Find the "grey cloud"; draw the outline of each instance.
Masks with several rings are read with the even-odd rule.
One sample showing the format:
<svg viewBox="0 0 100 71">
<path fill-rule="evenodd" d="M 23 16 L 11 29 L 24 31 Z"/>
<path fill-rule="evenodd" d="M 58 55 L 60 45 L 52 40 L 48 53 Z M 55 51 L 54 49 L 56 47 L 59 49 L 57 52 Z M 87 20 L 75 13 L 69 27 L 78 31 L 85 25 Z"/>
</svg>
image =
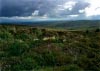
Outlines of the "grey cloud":
<svg viewBox="0 0 100 71">
<path fill-rule="evenodd" d="M 89 3 L 77 1 L 75 5 L 75 6 L 72 7 L 72 10 L 69 10 L 67 9 L 59 11 L 59 15 L 63 17 L 67 17 L 69 15 L 74 15 L 79 14 L 77 15 L 83 16 L 85 13 L 84 12 L 80 13 L 79 10 L 84 10 L 88 5 L 89 7 Z"/>
<path fill-rule="evenodd" d="M 88 5 L 89 7 L 89 3 L 81 2 L 77 2 L 79 3 L 75 3 L 77 4 L 75 5 L 70 13 L 71 15 L 71 13 L 74 14 L 82 14 L 78 11 L 80 10 L 82 10 L 85 9 Z"/>
<path fill-rule="evenodd" d="M 1 0 L 3 1 L 0 0 L 1 2 L 0 13 L 1 11 L 0 15 L 1 17 L 5 17 L 20 16 L 31 16 L 33 12 L 34 13 L 37 9 L 39 12 L 38 16 L 39 15 L 40 16 L 44 16 L 42 15 L 48 14 L 49 17 L 56 17 L 58 14 L 58 16 L 62 16 L 62 17 L 67 15 L 76 14 L 80 14 L 79 11 L 79 10 L 83 9 L 89 5 L 89 4 L 86 3 L 80 0 Z M 56 15 L 55 10 L 57 6 L 58 5 L 62 5 L 66 2 L 68 1 L 76 1 L 77 3 L 73 8 L 71 11 L 66 10 L 62 11 L 61 12 L 57 14 Z"/>
<path fill-rule="evenodd" d="M 38 1 L 34 0 L 33 1 L 31 0 L 27 1 L 29 0 L 6 0 L 2 1 L 2 7 L 1 14 L 2 12 L 1 16 L 9 16 L 7 17 L 16 16 L 27 16 L 31 15 L 32 11 L 33 13 L 35 9 L 36 10 L 38 8 L 39 4 L 39 0 Z"/>
</svg>

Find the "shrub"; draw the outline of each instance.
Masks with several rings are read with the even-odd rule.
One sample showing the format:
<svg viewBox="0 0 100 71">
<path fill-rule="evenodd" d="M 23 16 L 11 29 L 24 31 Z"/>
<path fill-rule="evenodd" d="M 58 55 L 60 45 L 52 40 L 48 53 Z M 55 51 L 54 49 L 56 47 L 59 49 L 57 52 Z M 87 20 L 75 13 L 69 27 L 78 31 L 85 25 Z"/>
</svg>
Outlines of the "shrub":
<svg viewBox="0 0 100 71">
<path fill-rule="evenodd" d="M 100 32 L 100 29 L 99 28 L 94 31 L 96 32 Z"/>
<path fill-rule="evenodd" d="M 15 42 L 10 45 L 9 46 L 9 52 L 8 50 L 9 54 L 10 55 L 17 56 L 22 55 L 26 50 L 27 52 L 28 45 L 26 43 L 17 41 Z"/>
</svg>

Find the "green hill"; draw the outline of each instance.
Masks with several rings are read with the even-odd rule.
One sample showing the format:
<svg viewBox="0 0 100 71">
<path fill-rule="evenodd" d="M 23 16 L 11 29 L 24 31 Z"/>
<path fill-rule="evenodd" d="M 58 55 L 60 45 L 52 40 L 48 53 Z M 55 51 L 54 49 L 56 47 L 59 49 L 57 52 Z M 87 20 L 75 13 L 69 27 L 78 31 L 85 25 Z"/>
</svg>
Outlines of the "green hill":
<svg viewBox="0 0 100 71">
<path fill-rule="evenodd" d="M 0 25 L 0 67 L 1 71 L 100 71 L 100 29 L 95 29 L 83 31 L 75 31 L 63 30 L 65 31 L 47 29 L 43 28 L 36 28 L 28 26 L 9 25 Z"/>
</svg>

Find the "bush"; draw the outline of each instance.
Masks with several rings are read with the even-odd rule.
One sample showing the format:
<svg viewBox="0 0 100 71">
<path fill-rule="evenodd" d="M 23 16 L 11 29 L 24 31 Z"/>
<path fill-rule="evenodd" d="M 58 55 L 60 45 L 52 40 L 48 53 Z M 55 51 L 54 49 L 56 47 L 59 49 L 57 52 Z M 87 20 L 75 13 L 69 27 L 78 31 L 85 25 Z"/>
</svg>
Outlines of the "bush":
<svg viewBox="0 0 100 71">
<path fill-rule="evenodd" d="M 100 29 L 99 28 L 94 31 L 96 32 L 100 32 Z"/>
<path fill-rule="evenodd" d="M 53 70 L 56 71 L 83 71 L 83 69 L 82 69 L 76 65 L 69 65 L 67 66 L 63 66 L 57 67 Z"/>
<path fill-rule="evenodd" d="M 9 54 L 10 55 L 17 56 L 21 55 L 26 51 L 28 51 L 26 50 L 30 47 L 26 44 L 27 43 L 16 41 L 10 45 L 9 46 L 9 52 L 8 50 Z"/>
<path fill-rule="evenodd" d="M 10 40 L 13 39 L 13 35 L 11 33 L 7 32 L 8 31 L 2 32 L 0 30 L 0 39 L 8 41 L 6 40 Z"/>
</svg>

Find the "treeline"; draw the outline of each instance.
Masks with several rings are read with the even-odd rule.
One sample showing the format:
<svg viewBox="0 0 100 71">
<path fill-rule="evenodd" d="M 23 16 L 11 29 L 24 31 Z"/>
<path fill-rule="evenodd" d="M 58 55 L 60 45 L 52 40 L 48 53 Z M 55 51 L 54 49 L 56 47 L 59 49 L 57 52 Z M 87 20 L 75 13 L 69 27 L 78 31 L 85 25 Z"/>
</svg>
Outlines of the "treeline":
<svg viewBox="0 0 100 71">
<path fill-rule="evenodd" d="M 93 30 L 79 31 L 61 31 L 42 29 L 30 27 L 24 26 L 13 26 L 15 25 L 10 26 L 4 25 L 0 25 L 0 67 L 1 71 L 100 71 L 100 29 L 98 28 Z"/>
</svg>

